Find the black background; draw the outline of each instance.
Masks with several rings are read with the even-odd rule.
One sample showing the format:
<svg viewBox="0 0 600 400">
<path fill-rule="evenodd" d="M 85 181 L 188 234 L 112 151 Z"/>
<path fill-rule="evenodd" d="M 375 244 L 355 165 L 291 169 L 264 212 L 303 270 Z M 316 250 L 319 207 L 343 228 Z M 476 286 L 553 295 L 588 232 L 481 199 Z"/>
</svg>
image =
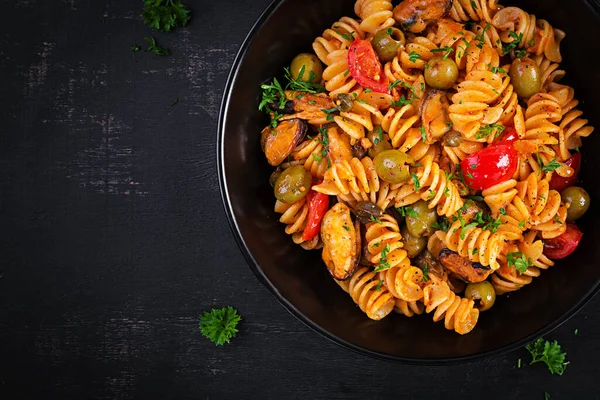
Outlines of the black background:
<svg viewBox="0 0 600 400">
<path fill-rule="evenodd" d="M 1 134 L 0 139 L 0 390 L 1 399 L 55 398 L 174 399 L 221 398 L 434 398 L 543 399 L 546 391 L 555 399 L 597 399 L 597 353 L 600 346 L 599 297 L 548 337 L 560 341 L 571 363 L 562 377 L 552 375 L 542 365 L 527 366 L 528 354 L 524 349 L 474 363 L 441 367 L 417 367 L 384 362 L 350 352 L 317 335 L 294 318 L 258 283 L 236 246 L 222 208 L 216 172 L 216 130 L 220 101 L 228 70 L 243 39 L 269 0 L 195 2 L 190 26 L 170 34 L 154 33 L 140 21 L 141 1 L 21 0 L 2 2 L 3 20 L 0 39 Z M 238 336 L 228 345 L 218 348 L 199 334 L 198 317 L 205 310 L 231 304 L 244 316 Z M 130 50 L 150 34 L 173 52 L 168 58 Z M 520 357 L 524 366 L 515 368 Z"/>
</svg>

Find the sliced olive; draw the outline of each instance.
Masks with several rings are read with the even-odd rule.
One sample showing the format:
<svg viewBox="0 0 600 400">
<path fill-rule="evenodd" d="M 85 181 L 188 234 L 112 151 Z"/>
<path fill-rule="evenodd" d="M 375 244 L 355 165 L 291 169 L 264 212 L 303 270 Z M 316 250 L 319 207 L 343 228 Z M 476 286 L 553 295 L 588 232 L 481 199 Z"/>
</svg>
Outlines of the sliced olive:
<svg viewBox="0 0 600 400">
<path fill-rule="evenodd" d="M 293 60 L 290 66 L 290 72 L 293 79 L 296 80 L 313 83 L 320 83 L 322 78 L 323 67 L 317 56 L 313 54 L 303 53 L 296 56 Z"/>
<path fill-rule="evenodd" d="M 465 290 L 465 298 L 471 299 L 475 301 L 475 306 L 481 311 L 485 311 L 490 309 L 494 305 L 496 297 L 495 291 L 491 283 L 487 281 L 476 283 L 469 283 Z"/>
<path fill-rule="evenodd" d="M 443 142 L 444 146 L 451 147 L 457 147 L 461 145 L 462 141 L 462 136 L 459 132 L 453 131 L 450 132 L 444 136 L 444 140 Z"/>
<path fill-rule="evenodd" d="M 384 132 L 380 129 L 375 130 L 375 131 L 368 133 L 367 137 L 373 145 L 372 147 L 368 149 L 368 155 L 373 159 L 380 153 L 386 150 L 392 149 L 390 142 L 386 138 L 383 133 Z"/>
<path fill-rule="evenodd" d="M 284 170 L 277 179 L 274 186 L 274 193 L 276 198 L 280 201 L 287 204 L 293 204 L 305 197 L 308 193 L 310 189 L 312 179 L 310 173 L 301 165 L 297 165 Z"/>
<path fill-rule="evenodd" d="M 408 253 L 408 257 L 411 258 L 417 257 L 427 246 L 427 239 L 423 236 L 419 237 L 411 235 L 406 226 L 403 226 L 401 229 L 402 241 L 404 245 L 403 248 Z"/>
<path fill-rule="evenodd" d="M 366 224 L 370 222 L 375 218 L 380 218 L 383 214 L 383 210 L 373 203 L 366 201 L 357 203 L 355 209 L 355 213 L 358 219 L 361 223 Z"/>
<path fill-rule="evenodd" d="M 437 222 L 438 217 L 435 208 L 429 209 L 427 201 L 421 200 L 406 208 L 411 208 L 406 210 L 406 225 L 410 234 L 417 237 L 424 236 L 428 236 L 434 233 L 436 229 L 432 226 Z"/>
<path fill-rule="evenodd" d="M 428 61 L 428 66 L 425 70 L 424 74 L 426 82 L 430 87 L 438 89 L 448 89 L 452 87 L 458 78 L 458 68 L 455 62 L 450 58 L 444 58 L 444 56 L 437 56 Z"/>
<path fill-rule="evenodd" d="M 403 32 L 396 28 L 387 28 L 376 33 L 372 41 L 372 45 L 381 62 L 387 62 L 393 60 L 394 58 L 405 43 L 405 38 Z"/>
<path fill-rule="evenodd" d="M 391 150 L 386 150 L 379 153 L 373 160 L 376 171 L 379 177 L 386 182 L 393 184 L 407 182 L 410 178 L 410 172 L 407 164 L 411 164 L 414 162 L 410 156 L 398 150 L 393 149 Z"/>
<path fill-rule="evenodd" d="M 348 112 L 352 109 L 354 100 L 352 95 L 345 93 L 341 93 L 336 96 L 334 101 L 339 111 L 344 112 Z"/>
<path fill-rule="evenodd" d="M 576 220 L 580 218 L 588 209 L 590 204 L 590 196 L 584 189 L 580 187 L 573 186 L 563 190 L 561 194 L 561 198 L 564 204 L 570 203 L 567 213 L 567 221 L 571 222 Z"/>
<path fill-rule="evenodd" d="M 533 60 L 529 58 L 516 58 L 513 62 L 510 68 L 509 73 L 510 79 L 515 91 L 520 97 L 529 98 L 540 91 L 542 82 L 539 68 Z"/>
</svg>

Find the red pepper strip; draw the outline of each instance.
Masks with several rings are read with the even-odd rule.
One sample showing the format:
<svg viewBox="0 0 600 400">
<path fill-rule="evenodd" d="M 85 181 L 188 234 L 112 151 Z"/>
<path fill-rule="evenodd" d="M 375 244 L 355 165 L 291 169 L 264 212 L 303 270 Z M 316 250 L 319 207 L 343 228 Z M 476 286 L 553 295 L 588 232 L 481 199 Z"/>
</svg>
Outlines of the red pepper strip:
<svg viewBox="0 0 600 400">
<path fill-rule="evenodd" d="M 302 234 L 302 240 L 307 241 L 312 239 L 319 234 L 322 220 L 329 207 L 329 196 L 312 190 L 307 194 L 308 212 L 308 218 L 306 227 Z"/>
</svg>

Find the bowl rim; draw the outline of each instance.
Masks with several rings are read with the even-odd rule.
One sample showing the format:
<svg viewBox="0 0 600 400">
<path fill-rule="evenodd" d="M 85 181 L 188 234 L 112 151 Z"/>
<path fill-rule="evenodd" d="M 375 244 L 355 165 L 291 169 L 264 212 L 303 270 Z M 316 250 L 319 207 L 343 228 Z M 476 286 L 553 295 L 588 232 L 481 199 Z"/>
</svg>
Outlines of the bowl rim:
<svg viewBox="0 0 600 400">
<path fill-rule="evenodd" d="M 287 311 L 309 328 L 323 337 L 340 346 L 360 354 L 382 360 L 414 365 L 445 365 L 471 362 L 485 358 L 501 355 L 518 349 L 530 342 L 549 333 L 564 323 L 582 309 L 596 294 L 600 288 L 600 281 L 596 283 L 592 289 L 560 317 L 536 331 L 520 339 L 495 349 L 490 350 L 465 356 L 438 358 L 420 358 L 396 356 L 367 349 L 351 343 L 323 328 L 306 316 L 289 301 L 281 295 L 277 289 L 266 276 L 251 253 L 242 236 L 234 214 L 227 187 L 227 180 L 224 161 L 224 142 L 231 95 L 239 73 L 240 67 L 252 42 L 261 26 L 269 19 L 282 4 L 290 0 L 273 0 L 261 14 L 246 36 L 236 55 L 232 65 L 224 89 L 220 109 L 217 133 L 217 170 L 222 203 L 230 227 L 237 244 L 247 263 L 258 279 Z"/>
</svg>

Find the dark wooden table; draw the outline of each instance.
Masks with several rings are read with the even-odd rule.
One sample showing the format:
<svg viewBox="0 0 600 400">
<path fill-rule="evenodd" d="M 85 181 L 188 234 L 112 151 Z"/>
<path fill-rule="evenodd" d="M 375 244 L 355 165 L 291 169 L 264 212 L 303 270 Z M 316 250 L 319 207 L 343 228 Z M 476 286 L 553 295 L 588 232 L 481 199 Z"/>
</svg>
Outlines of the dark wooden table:
<svg viewBox="0 0 600 400">
<path fill-rule="evenodd" d="M 169 34 L 155 34 L 140 21 L 142 1 L 20 0 L 3 2 L 0 47 L 1 134 L 0 139 L 0 271 L 0 399 L 67 398 L 153 399 L 244 398 L 390 398 L 543 399 L 546 391 L 555 399 L 599 399 L 597 354 L 600 349 L 600 297 L 550 335 L 562 344 L 571 363 L 563 377 L 553 376 L 542 366 L 516 368 L 518 358 L 529 359 L 525 349 L 472 364 L 443 367 L 412 367 L 380 361 L 350 352 L 317 335 L 286 312 L 254 277 L 237 248 L 222 209 L 216 170 L 216 129 L 221 96 L 230 65 L 244 37 L 269 0 L 195 2 L 190 26 Z M 231 304 L 244 315 L 239 334 L 230 345 L 216 347 L 200 335 L 197 318 L 204 310 Z M 167 57 L 132 51 L 130 47 L 152 34 L 173 53 Z"/>
</svg>

